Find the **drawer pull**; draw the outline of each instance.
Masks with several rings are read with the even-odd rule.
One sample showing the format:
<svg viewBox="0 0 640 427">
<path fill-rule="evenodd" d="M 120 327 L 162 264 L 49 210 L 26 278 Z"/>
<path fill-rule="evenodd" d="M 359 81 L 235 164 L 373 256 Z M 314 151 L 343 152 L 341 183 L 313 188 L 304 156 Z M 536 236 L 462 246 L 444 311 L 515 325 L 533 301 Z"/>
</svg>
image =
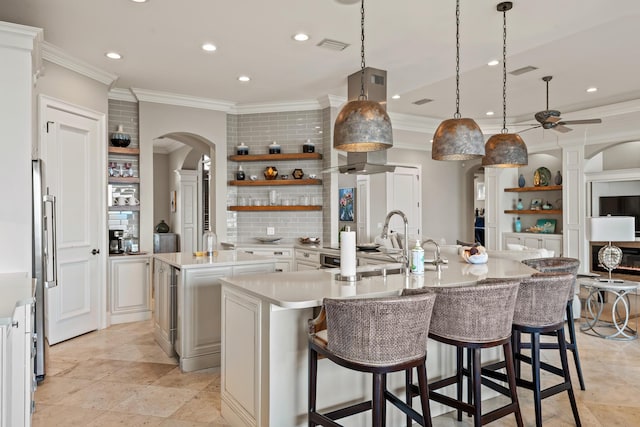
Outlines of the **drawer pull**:
<svg viewBox="0 0 640 427">
<path fill-rule="evenodd" d="M 308 253 L 303 253 L 303 255 L 305 258 L 309 258 L 310 256 L 310 254 Z"/>
<path fill-rule="evenodd" d="M 283 255 L 283 252 L 281 251 L 274 251 L 274 255 Z"/>
</svg>

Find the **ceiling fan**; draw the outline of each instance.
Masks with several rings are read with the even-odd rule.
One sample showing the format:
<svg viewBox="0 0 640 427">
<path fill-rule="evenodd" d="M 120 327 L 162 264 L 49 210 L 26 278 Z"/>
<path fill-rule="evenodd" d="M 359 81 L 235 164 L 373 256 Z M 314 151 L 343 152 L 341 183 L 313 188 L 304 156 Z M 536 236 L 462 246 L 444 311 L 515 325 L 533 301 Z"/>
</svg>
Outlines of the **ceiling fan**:
<svg viewBox="0 0 640 427">
<path fill-rule="evenodd" d="M 602 123 L 602 120 L 598 118 L 594 119 L 570 120 L 561 120 L 561 112 L 557 110 L 549 110 L 549 82 L 552 78 L 552 76 L 545 76 L 541 79 L 546 83 L 546 110 L 535 113 L 534 118 L 541 124 L 534 128 L 542 127 L 544 129 L 551 129 L 562 133 L 566 133 L 572 130 L 571 128 L 564 126 L 567 125 L 590 124 L 597 124 Z"/>
</svg>

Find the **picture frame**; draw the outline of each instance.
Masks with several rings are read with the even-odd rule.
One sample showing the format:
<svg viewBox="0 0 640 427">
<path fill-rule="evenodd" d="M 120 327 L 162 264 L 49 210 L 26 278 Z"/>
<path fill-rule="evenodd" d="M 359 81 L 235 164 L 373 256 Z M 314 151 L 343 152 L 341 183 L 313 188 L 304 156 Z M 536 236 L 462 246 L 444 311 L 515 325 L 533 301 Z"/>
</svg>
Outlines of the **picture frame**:
<svg viewBox="0 0 640 427">
<path fill-rule="evenodd" d="M 478 201 L 484 201 L 486 196 L 485 187 L 485 183 L 483 182 L 477 182 L 476 185 L 476 197 Z"/>
<path fill-rule="evenodd" d="M 542 199 L 538 198 L 533 198 L 531 201 L 530 210 L 541 210 L 542 208 Z"/>
<path fill-rule="evenodd" d="M 550 219 L 546 218 L 544 219 L 538 219 L 536 225 L 541 229 L 540 233 L 549 234 L 555 234 L 556 227 L 557 221 L 556 219 Z"/>
<path fill-rule="evenodd" d="M 176 200 L 176 191 L 171 191 L 170 194 L 170 209 L 172 213 L 175 213 L 177 209 Z"/>
<path fill-rule="evenodd" d="M 353 222 L 354 220 L 355 193 L 355 188 L 339 188 L 339 221 L 346 222 Z"/>
</svg>

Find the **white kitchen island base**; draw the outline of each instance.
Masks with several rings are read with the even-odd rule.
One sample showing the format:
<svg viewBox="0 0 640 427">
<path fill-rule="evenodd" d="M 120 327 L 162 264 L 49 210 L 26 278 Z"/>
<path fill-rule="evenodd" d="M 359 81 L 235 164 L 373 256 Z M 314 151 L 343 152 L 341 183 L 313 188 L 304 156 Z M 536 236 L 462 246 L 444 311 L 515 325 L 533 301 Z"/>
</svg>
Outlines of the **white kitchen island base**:
<svg viewBox="0 0 640 427">
<path fill-rule="evenodd" d="M 465 274 L 463 266 L 455 264 L 456 273 L 451 269 L 440 274 L 429 272 L 422 278 L 395 275 L 367 278 L 354 285 L 337 282 L 329 270 L 296 272 L 262 276 L 254 275 L 222 279 L 222 339 L 221 384 L 222 416 L 233 426 L 271 427 L 307 425 L 307 374 L 308 370 L 307 323 L 321 306 L 323 297 L 356 296 L 378 296 L 398 294 L 404 287 L 438 286 L 475 283 L 480 277 Z M 320 360 L 318 366 L 318 408 L 322 410 L 342 406 L 346 403 L 371 399 L 371 376 L 340 367 L 327 360 Z M 455 348 L 429 340 L 427 344 L 427 371 L 429 382 L 455 372 Z M 500 269 L 493 268 L 494 277 L 518 277 L 530 275 L 533 270 L 515 261 L 499 260 Z M 388 387 L 400 397 L 404 395 L 404 372 L 388 375 Z M 387 413 L 387 426 L 405 426 L 405 415 L 389 406 Z M 369 426 L 370 412 L 340 420 L 346 426 Z M 495 348 L 483 352 L 483 361 L 498 360 L 500 351 Z M 433 416 L 452 410 L 432 401 L 431 408 Z M 483 388 L 483 399 L 497 395 Z M 417 399 L 414 406 L 419 407 Z"/>
</svg>

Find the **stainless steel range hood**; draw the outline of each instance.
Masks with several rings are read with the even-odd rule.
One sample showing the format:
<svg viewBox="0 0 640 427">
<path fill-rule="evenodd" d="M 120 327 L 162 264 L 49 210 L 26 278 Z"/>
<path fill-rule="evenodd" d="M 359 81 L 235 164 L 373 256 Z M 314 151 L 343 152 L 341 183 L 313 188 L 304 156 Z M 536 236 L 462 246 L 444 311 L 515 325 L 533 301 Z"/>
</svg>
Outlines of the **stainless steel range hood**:
<svg viewBox="0 0 640 427">
<path fill-rule="evenodd" d="M 353 174 L 364 175 L 388 172 L 393 172 L 397 166 L 393 165 L 387 163 L 387 150 L 367 152 L 347 152 L 347 164 L 323 171 L 324 173 L 337 172 L 345 174 Z M 364 70 L 364 93 L 368 100 L 377 101 L 386 109 L 387 99 L 387 71 L 366 67 Z M 348 77 L 348 101 L 357 100 L 361 92 L 361 71 L 357 71 Z"/>
</svg>

